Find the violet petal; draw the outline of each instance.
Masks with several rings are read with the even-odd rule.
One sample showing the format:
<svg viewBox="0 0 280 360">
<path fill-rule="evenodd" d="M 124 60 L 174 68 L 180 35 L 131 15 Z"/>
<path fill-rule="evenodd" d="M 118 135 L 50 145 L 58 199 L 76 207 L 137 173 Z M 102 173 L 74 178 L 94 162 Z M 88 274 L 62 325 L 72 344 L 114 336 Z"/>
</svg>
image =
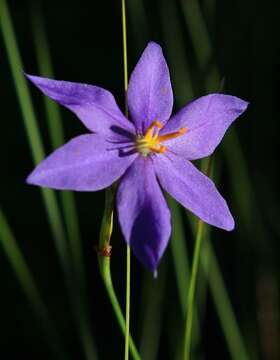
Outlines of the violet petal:
<svg viewBox="0 0 280 360">
<path fill-rule="evenodd" d="M 26 74 L 29 80 L 33 82 L 42 92 L 53 100 L 74 112 L 87 128 L 91 131 L 99 134 L 112 135 L 112 130 L 114 134 L 114 129 L 122 128 L 132 133 L 136 133 L 133 124 L 126 119 L 117 105 L 113 95 L 108 91 L 99 87 L 91 85 L 65 81 L 60 81 Z"/>
<path fill-rule="evenodd" d="M 171 140 L 166 141 L 165 144 L 170 150 L 190 160 L 199 159 L 211 155 L 222 139 L 226 131 L 233 121 L 246 110 L 248 103 L 236 97 L 222 94 L 210 94 L 202 97 L 189 103 L 170 119 L 160 133 L 161 135 L 177 131 L 182 127 L 186 127 L 187 131 L 184 135 Z"/>
<path fill-rule="evenodd" d="M 117 205 L 120 225 L 126 241 L 131 247 L 134 254 L 147 268 L 153 272 L 156 270 L 159 261 L 167 245 L 171 232 L 170 213 L 155 175 L 151 159 L 139 156 L 133 164 L 129 167 L 120 184 L 117 195 Z"/>
<path fill-rule="evenodd" d="M 87 135 L 82 135 L 73 139 L 55 151 L 39 164 L 27 179 L 27 183 L 55 189 L 83 191 L 96 191 L 108 187 L 122 175 L 130 164 L 134 161 L 137 156 L 135 153 L 131 155 L 125 156 L 118 149 L 112 150 L 111 144 L 99 135 L 91 134 Z"/>
<path fill-rule="evenodd" d="M 152 121 L 157 120 L 164 124 L 169 118 L 172 112 L 173 100 L 173 95 L 168 67 L 164 57 L 160 46 L 154 42 L 150 42 L 147 46 L 131 75 L 128 88 L 128 103 L 130 114 L 138 132 L 144 133 L 145 131 Z"/>
<path fill-rule="evenodd" d="M 196 168 L 191 162 L 173 154 L 168 153 L 168 156 L 155 156 L 153 160 L 157 176 L 162 187 L 173 197 L 186 208 L 193 212 L 196 215 L 205 222 L 215 226 L 229 231 L 234 228 L 234 221 L 226 202 L 220 194 L 211 180 L 198 170 Z"/>
</svg>

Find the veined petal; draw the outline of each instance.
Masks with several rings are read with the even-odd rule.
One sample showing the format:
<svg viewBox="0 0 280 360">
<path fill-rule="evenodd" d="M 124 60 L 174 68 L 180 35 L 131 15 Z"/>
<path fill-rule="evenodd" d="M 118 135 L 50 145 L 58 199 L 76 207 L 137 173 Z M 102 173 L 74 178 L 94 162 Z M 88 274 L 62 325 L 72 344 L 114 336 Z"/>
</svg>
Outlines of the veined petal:
<svg viewBox="0 0 280 360">
<path fill-rule="evenodd" d="M 192 102 L 183 108 L 176 114 L 172 117 L 161 131 L 160 135 L 176 131 L 183 127 L 188 128 L 185 135 L 172 140 L 166 141 L 165 145 L 172 151 L 190 160 L 194 160 L 208 156 L 212 153 L 220 142 L 231 123 L 246 110 L 249 103 L 234 96 L 219 94 L 210 94 L 202 97 Z"/>
<path fill-rule="evenodd" d="M 30 184 L 56 189 L 83 191 L 96 191 L 108 187 L 122 175 L 130 164 L 134 161 L 137 156 L 136 154 L 128 155 L 127 156 L 123 153 L 116 149 L 112 150 L 112 144 L 108 143 L 101 135 L 90 134 L 80 136 L 73 139 L 55 151 L 38 165 L 26 180 Z"/>
<path fill-rule="evenodd" d="M 117 205 L 120 225 L 126 241 L 130 245 L 135 256 L 150 270 L 154 272 L 163 253 L 167 245 L 171 233 L 170 212 L 157 181 L 154 171 L 151 159 L 139 156 L 133 164 L 129 167 L 120 184 L 117 195 Z"/>
<path fill-rule="evenodd" d="M 173 100 L 173 95 L 168 67 L 164 57 L 160 46 L 154 42 L 150 42 L 144 51 L 134 70 L 131 75 L 128 88 L 128 105 L 131 116 L 138 131 L 144 134 L 148 126 L 150 125 L 152 121 L 157 120 L 164 124 L 169 118 L 172 112 Z"/>
<path fill-rule="evenodd" d="M 173 154 L 168 154 L 168 156 L 159 155 L 153 158 L 156 174 L 162 187 L 173 197 L 186 208 L 193 212 L 196 215 L 205 222 L 215 226 L 229 231 L 234 228 L 234 221 L 226 202 L 219 193 L 211 180 L 198 170 L 195 167 L 191 162 Z"/>
<path fill-rule="evenodd" d="M 91 131 L 99 134 L 110 135 L 120 128 L 135 133 L 134 126 L 124 116 L 117 105 L 113 95 L 108 91 L 99 87 L 86 84 L 71 82 L 54 80 L 38 76 L 26 75 L 42 92 L 56 102 L 74 112 L 87 128 Z"/>
</svg>

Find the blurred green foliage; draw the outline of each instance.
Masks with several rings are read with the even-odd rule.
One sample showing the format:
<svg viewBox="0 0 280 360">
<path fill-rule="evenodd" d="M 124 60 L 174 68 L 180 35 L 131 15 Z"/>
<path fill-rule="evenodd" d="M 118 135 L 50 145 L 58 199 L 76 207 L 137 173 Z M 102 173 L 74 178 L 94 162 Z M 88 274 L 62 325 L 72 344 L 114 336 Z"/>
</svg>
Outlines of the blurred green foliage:
<svg viewBox="0 0 280 360">
<path fill-rule="evenodd" d="M 10 359 L 25 355 L 32 359 L 72 358 L 101 359 L 121 359 L 123 355 L 123 340 L 99 275 L 94 246 L 98 244 L 99 231 L 104 203 L 103 193 L 85 194 L 57 193 L 47 190 L 40 190 L 25 185 L 24 180 L 34 165 L 55 147 L 85 130 L 75 117 L 31 89 L 32 101 L 23 72 L 100 85 L 116 94 L 119 104 L 123 104 L 121 2 L 73 1 L 0 1 L 1 51 L 2 86 L 1 91 L 1 194 L 0 237 L 3 250 L 0 251 L 2 291 L 0 313 L 1 318 L 0 357 Z M 279 51 L 276 13 L 280 4 L 236 0 L 232 3 L 215 0 L 127 0 L 128 16 L 128 63 L 130 72 L 147 42 L 153 38 L 162 45 L 170 67 L 176 101 L 175 110 L 190 100 L 211 91 L 223 91 L 251 101 L 250 109 L 232 128 L 215 154 L 214 178 L 218 181 L 220 191 L 230 203 L 236 220 L 236 230 L 230 234 L 208 228 L 203 240 L 193 339 L 193 359 L 278 359 L 280 355 L 279 344 L 279 242 L 279 203 L 277 157 L 272 155 L 278 153 L 278 108 L 277 104 Z M 131 331 L 144 360 L 181 358 L 182 340 L 189 272 L 192 257 L 195 219 L 170 200 L 174 228 L 171 243 L 159 269 L 156 282 L 132 257 Z M 125 245 L 115 220 L 113 236 L 112 276 L 118 298 L 123 309 L 125 300 Z"/>
</svg>

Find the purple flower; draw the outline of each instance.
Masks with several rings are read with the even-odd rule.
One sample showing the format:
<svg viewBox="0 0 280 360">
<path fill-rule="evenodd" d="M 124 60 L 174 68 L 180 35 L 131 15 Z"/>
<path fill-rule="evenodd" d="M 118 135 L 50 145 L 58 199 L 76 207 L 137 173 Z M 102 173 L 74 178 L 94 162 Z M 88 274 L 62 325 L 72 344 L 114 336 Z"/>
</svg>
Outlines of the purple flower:
<svg viewBox="0 0 280 360">
<path fill-rule="evenodd" d="M 30 80 L 47 96 L 74 112 L 92 133 L 76 137 L 58 149 L 38 165 L 28 178 L 27 183 L 55 189 L 82 191 L 94 191 L 103 189 L 120 179 L 116 200 L 120 225 L 125 239 L 138 259 L 151 271 L 155 271 L 168 242 L 171 232 L 170 213 L 160 186 L 184 206 L 205 222 L 226 230 L 233 230 L 234 221 L 226 203 L 211 180 L 199 171 L 190 161 L 211 155 L 230 125 L 247 108 L 248 103 L 236 97 L 220 94 L 211 94 L 200 98 L 188 104 L 172 117 L 173 96 L 168 67 L 162 53 L 161 47 L 155 43 L 150 42 L 142 55 L 131 76 L 128 89 L 128 106 L 132 122 L 128 120 L 119 109 L 112 94 L 99 87 L 83 84 L 52 80 L 40 77 L 27 75 Z"/>
</svg>

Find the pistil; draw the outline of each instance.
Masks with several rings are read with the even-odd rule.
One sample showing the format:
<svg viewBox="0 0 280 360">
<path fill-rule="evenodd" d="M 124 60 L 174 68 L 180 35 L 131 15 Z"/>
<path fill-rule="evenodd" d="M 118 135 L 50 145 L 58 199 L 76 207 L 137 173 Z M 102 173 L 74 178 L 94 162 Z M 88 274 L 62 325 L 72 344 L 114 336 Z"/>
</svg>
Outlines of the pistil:
<svg viewBox="0 0 280 360">
<path fill-rule="evenodd" d="M 185 134 L 188 128 L 180 128 L 178 131 L 163 135 L 159 137 L 159 131 L 162 127 L 162 125 L 159 121 L 155 120 L 151 124 L 148 128 L 144 136 L 138 136 L 136 140 L 136 147 L 139 152 L 144 156 L 148 156 L 151 152 L 160 154 L 165 152 L 167 150 L 166 146 L 162 145 L 161 143 L 168 140 L 181 136 Z"/>
</svg>

